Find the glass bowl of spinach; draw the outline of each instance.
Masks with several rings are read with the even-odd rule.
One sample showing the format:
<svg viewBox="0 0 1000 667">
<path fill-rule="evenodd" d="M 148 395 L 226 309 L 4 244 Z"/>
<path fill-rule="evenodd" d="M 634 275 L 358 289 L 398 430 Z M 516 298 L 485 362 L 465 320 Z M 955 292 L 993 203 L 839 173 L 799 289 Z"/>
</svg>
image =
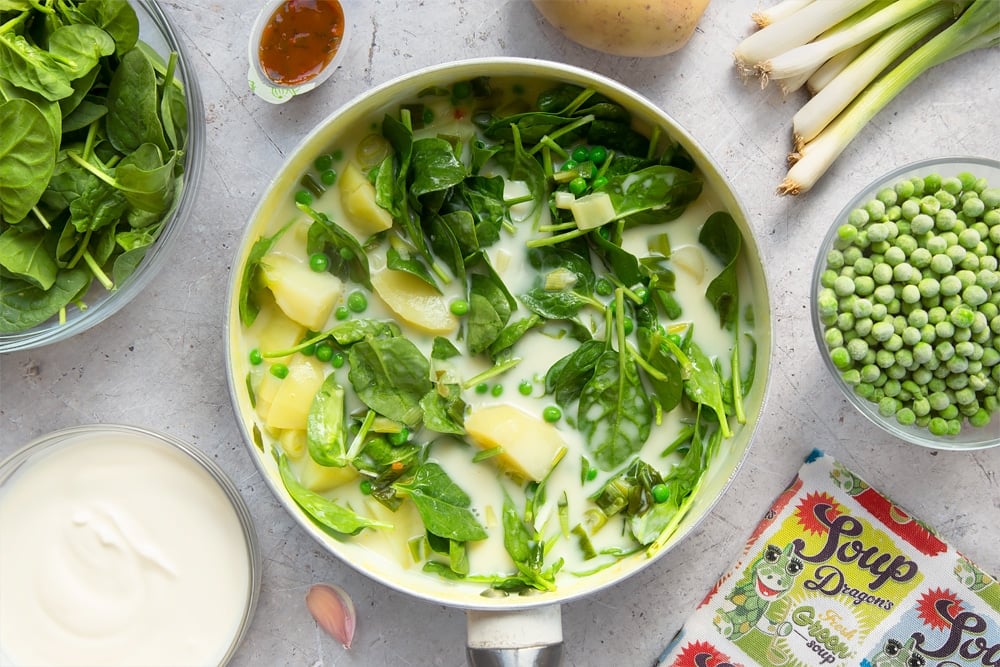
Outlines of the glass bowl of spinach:
<svg viewBox="0 0 1000 667">
<path fill-rule="evenodd" d="M 0 123 L 6 128 L 0 144 L 0 352 L 23 350 L 64 340 L 100 323 L 121 309 L 152 280 L 167 258 L 191 212 L 204 152 L 204 123 L 200 91 L 171 22 L 158 5 L 150 0 L 61 0 L 42 9 L 34 3 L 8 3 L 0 8 L 0 44 L 19 55 L 0 71 Z"/>
</svg>

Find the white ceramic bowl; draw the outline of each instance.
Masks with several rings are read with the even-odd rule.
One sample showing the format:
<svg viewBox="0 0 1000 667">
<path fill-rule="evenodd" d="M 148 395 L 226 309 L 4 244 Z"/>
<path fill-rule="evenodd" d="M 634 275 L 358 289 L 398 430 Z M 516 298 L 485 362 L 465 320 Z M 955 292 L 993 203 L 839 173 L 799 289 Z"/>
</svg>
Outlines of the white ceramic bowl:
<svg viewBox="0 0 1000 667">
<path fill-rule="evenodd" d="M 196 194 L 205 155 L 205 126 L 203 105 L 199 85 L 173 24 L 160 5 L 152 0 L 131 0 L 140 24 L 140 38 L 164 58 L 172 51 L 178 54 L 175 76 L 183 83 L 187 105 L 187 144 L 183 158 L 183 186 L 157 240 L 149 247 L 144 257 L 128 278 L 113 291 L 108 291 L 95 280 L 82 300 L 87 309 L 80 309 L 71 303 L 67 308 L 65 323 L 55 317 L 27 329 L 9 333 L 0 333 L 0 353 L 29 349 L 65 340 L 106 320 L 124 307 L 149 284 L 169 260 L 172 249 L 182 237 L 188 220 L 193 213 Z"/>
<path fill-rule="evenodd" d="M 856 376 L 845 382 L 845 371 L 859 372 L 865 361 L 855 361 L 849 367 L 839 368 L 833 361 L 831 351 L 839 345 L 826 339 L 828 335 L 836 339 L 838 334 L 829 330 L 838 328 L 836 324 L 824 323 L 818 303 L 824 273 L 828 268 L 828 255 L 846 246 L 837 231 L 846 224 L 851 213 L 876 197 L 880 191 L 912 178 L 924 178 L 934 173 L 944 179 L 966 173 L 985 179 L 992 188 L 1000 187 L 1000 164 L 997 160 L 972 157 L 941 157 L 917 162 L 897 168 L 878 178 L 855 195 L 836 216 L 820 247 L 812 277 L 812 290 L 813 302 L 811 314 L 815 337 L 825 364 L 833 379 L 853 406 L 865 417 L 878 427 L 895 437 L 915 444 L 936 449 L 971 450 L 1000 445 L 1000 411 L 994 411 L 989 424 L 979 427 L 971 426 L 965 417 L 959 416 L 963 426 L 957 435 L 937 435 L 924 425 L 902 423 L 887 409 L 888 417 L 881 413 L 879 403 L 885 392 L 876 392 L 872 398 L 865 397 L 868 387 L 857 390 Z M 870 340 L 872 351 L 882 346 Z M 994 330 L 992 347 L 995 351 L 997 335 Z M 988 376 L 992 369 L 988 367 L 983 370 Z M 994 383 L 998 374 L 992 368 Z M 941 340 L 929 341 L 932 346 Z M 929 304 L 919 304 L 929 309 Z M 902 197 L 896 205 L 902 205 Z M 939 413 L 931 412 L 931 418 Z"/>
</svg>

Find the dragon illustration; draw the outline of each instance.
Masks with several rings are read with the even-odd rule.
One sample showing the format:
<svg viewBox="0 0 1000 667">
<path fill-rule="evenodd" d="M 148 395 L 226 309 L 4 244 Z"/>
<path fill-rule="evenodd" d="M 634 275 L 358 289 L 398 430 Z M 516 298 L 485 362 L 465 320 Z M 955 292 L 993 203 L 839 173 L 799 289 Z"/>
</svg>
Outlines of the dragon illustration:
<svg viewBox="0 0 1000 667">
<path fill-rule="evenodd" d="M 791 628 L 781 621 L 785 614 L 767 613 L 770 606 L 787 594 L 796 578 L 803 569 L 803 562 L 793 555 L 791 543 L 782 549 L 774 545 L 767 545 L 763 555 L 753 563 L 749 571 L 726 598 L 729 604 L 716 610 L 715 625 L 725 637 L 734 640 L 741 638 L 753 628 L 763 624 L 760 629 L 768 634 L 786 635 Z"/>
</svg>

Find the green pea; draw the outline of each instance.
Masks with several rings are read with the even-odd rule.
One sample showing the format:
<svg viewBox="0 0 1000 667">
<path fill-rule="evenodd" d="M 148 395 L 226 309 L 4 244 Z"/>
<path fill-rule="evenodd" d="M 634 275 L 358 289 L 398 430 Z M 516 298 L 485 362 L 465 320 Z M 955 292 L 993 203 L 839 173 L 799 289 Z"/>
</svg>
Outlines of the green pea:
<svg viewBox="0 0 1000 667">
<path fill-rule="evenodd" d="M 600 145 L 591 147 L 588 157 L 590 161 L 597 165 L 602 165 L 607 160 L 608 152 L 606 148 Z"/>
<path fill-rule="evenodd" d="M 650 490 L 655 503 L 660 504 L 666 502 L 670 497 L 670 490 L 665 483 L 657 483 Z"/>
<path fill-rule="evenodd" d="M 557 406 L 546 406 L 543 410 L 542 416 L 546 422 L 553 423 L 557 422 L 561 419 L 562 415 L 561 409 Z"/>
<path fill-rule="evenodd" d="M 570 181 L 568 186 L 570 192 L 576 196 L 582 196 L 586 191 L 588 186 L 586 180 L 582 177 L 578 176 Z"/>
<path fill-rule="evenodd" d="M 315 355 L 318 360 L 326 363 L 332 359 L 334 352 L 334 348 L 330 345 L 326 343 L 321 343 L 317 345 Z"/>
<path fill-rule="evenodd" d="M 373 489 L 372 484 L 370 480 L 364 479 L 359 484 L 359 489 L 363 495 L 370 495 Z"/>
<path fill-rule="evenodd" d="M 524 396 L 530 396 L 533 391 L 533 384 L 528 380 L 524 380 L 519 383 L 518 388 L 519 393 Z"/>
<path fill-rule="evenodd" d="M 475 388 L 476 393 L 481 394 L 485 394 L 489 392 L 489 386 L 486 382 L 482 382 L 477 384 Z"/>
<path fill-rule="evenodd" d="M 454 299 L 449 305 L 449 309 L 451 313 L 457 316 L 464 316 L 469 312 L 470 306 L 469 302 L 463 299 Z"/>
<path fill-rule="evenodd" d="M 342 352 L 337 352 L 331 355 L 330 361 L 331 365 L 335 368 L 340 368 L 344 366 L 346 362 L 346 357 Z"/>
<path fill-rule="evenodd" d="M 321 172 L 330 169 L 333 163 L 333 155 L 326 153 L 318 156 L 314 161 L 313 165 L 317 172 Z"/>
<path fill-rule="evenodd" d="M 503 392 L 503 385 L 498 383 L 490 387 L 490 392 L 492 396 L 497 397 L 501 396 Z"/>
<path fill-rule="evenodd" d="M 595 284 L 595 290 L 598 295 L 604 296 L 608 296 L 612 294 L 614 290 L 613 284 L 605 278 L 599 278 Z"/>
<path fill-rule="evenodd" d="M 295 203 L 305 205 L 307 206 L 312 204 L 313 200 L 313 195 L 307 190 L 300 190 L 295 193 L 294 197 Z"/>
<path fill-rule="evenodd" d="M 410 432 L 405 426 L 398 431 L 388 434 L 387 438 L 390 444 L 394 446 L 400 446 L 406 443 L 410 437 Z"/>
<path fill-rule="evenodd" d="M 571 153 L 572 160 L 577 161 L 575 162 L 580 163 L 588 160 L 589 156 L 589 151 L 587 147 L 583 146 L 577 146 Z"/>
<path fill-rule="evenodd" d="M 249 353 L 249 360 L 250 364 L 255 365 L 260 365 L 263 361 L 263 357 L 261 351 L 257 348 L 253 348 Z"/>
<path fill-rule="evenodd" d="M 286 364 L 279 363 L 275 363 L 270 366 L 269 372 L 275 377 L 279 379 L 285 379 L 289 373 L 289 369 Z"/>
<path fill-rule="evenodd" d="M 367 299 L 364 293 L 360 291 L 354 291 L 348 296 L 347 303 L 347 307 L 352 311 L 356 313 L 361 313 L 365 311 L 368 305 Z"/>
<path fill-rule="evenodd" d="M 347 306 L 338 306 L 335 311 L 335 318 L 338 320 L 345 320 L 349 318 L 351 313 Z"/>
<path fill-rule="evenodd" d="M 320 172 L 320 179 L 323 184 L 328 187 L 332 186 L 336 183 L 337 177 L 337 172 L 332 169 L 328 169 Z"/>
<path fill-rule="evenodd" d="M 329 259 L 326 254 L 319 252 L 309 255 L 309 265 L 312 271 L 319 273 L 327 271 L 329 264 Z"/>
</svg>

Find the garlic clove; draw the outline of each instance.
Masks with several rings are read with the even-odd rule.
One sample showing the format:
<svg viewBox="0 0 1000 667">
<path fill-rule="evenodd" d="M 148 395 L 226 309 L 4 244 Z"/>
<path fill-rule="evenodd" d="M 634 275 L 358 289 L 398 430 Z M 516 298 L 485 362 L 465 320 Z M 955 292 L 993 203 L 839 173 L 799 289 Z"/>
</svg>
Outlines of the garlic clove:
<svg viewBox="0 0 1000 667">
<path fill-rule="evenodd" d="M 311 586 L 306 595 L 306 606 L 319 626 L 343 645 L 345 649 L 350 649 L 356 625 L 356 617 L 354 605 L 350 598 L 344 590 L 338 586 L 330 584 L 316 584 Z"/>
</svg>

